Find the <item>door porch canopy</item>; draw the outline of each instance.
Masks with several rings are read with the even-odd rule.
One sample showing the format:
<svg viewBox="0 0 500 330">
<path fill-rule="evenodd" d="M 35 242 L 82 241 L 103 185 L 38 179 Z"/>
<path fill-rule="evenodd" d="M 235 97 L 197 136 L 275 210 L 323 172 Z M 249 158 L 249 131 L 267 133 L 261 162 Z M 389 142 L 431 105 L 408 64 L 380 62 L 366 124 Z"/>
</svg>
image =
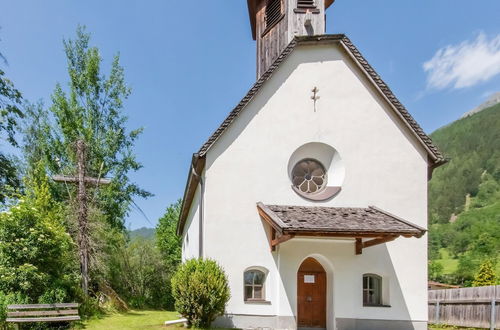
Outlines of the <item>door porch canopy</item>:
<svg viewBox="0 0 500 330">
<path fill-rule="evenodd" d="M 355 242 L 355 251 L 357 255 L 362 254 L 363 249 L 394 240 L 400 236 L 420 238 L 427 230 L 373 206 L 365 208 L 339 207 L 325 207 L 266 205 L 259 202 L 257 206 L 260 217 L 271 227 L 270 247 L 273 252 L 278 245 L 296 237 L 324 237 L 353 238 Z"/>
</svg>

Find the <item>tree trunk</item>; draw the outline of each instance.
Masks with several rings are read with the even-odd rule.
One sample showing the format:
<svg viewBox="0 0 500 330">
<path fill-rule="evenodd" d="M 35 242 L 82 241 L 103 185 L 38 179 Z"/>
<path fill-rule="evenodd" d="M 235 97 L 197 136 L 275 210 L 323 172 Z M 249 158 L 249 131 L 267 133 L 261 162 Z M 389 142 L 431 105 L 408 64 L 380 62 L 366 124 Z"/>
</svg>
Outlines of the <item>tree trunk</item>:
<svg viewBox="0 0 500 330">
<path fill-rule="evenodd" d="M 78 225 L 79 229 L 78 234 L 77 241 L 79 252 L 80 265 L 82 278 L 81 284 L 84 295 L 88 296 L 89 278 L 88 270 L 89 268 L 89 244 L 88 237 L 87 200 L 85 176 L 86 167 L 85 163 L 86 159 L 85 152 L 85 142 L 82 140 L 77 140 L 77 147 L 78 169 Z"/>
</svg>

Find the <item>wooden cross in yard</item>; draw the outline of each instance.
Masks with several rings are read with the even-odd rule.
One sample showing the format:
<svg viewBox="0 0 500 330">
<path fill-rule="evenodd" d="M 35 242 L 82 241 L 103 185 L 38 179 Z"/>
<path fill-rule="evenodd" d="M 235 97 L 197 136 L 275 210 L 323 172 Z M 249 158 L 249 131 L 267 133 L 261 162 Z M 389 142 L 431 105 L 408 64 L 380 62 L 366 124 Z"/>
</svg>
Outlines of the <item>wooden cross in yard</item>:
<svg viewBox="0 0 500 330">
<path fill-rule="evenodd" d="M 87 196 L 86 189 L 87 185 L 92 185 L 97 187 L 101 184 L 105 185 L 111 183 L 111 180 L 107 179 L 87 177 L 86 175 L 86 148 L 84 140 L 77 140 L 76 146 L 77 152 L 77 163 L 78 167 L 77 176 L 65 176 L 59 175 L 53 176 L 53 181 L 60 182 L 78 184 L 77 192 L 78 210 L 78 233 L 77 240 L 82 280 L 81 286 L 84 294 L 88 296 L 89 273 L 88 275 L 89 263 L 89 241 Z"/>
</svg>

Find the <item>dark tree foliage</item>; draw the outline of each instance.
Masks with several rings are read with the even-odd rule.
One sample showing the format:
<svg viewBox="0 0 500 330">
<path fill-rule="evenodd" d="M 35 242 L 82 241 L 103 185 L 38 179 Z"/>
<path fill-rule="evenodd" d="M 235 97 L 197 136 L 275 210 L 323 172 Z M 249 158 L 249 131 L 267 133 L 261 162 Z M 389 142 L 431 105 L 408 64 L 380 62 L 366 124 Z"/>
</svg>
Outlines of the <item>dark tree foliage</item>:
<svg viewBox="0 0 500 330">
<path fill-rule="evenodd" d="M 18 129 L 19 120 L 23 117 L 23 113 L 20 108 L 21 107 L 22 97 L 21 93 L 15 88 L 13 83 L 5 76 L 5 72 L 0 67 L 0 144 L 6 142 L 15 147 L 17 146 L 17 142 L 15 136 Z M 21 185 L 16 168 L 11 157 L 0 151 L 0 203 L 5 203 L 6 198 L 11 188 L 17 188 Z M 0 52 L 0 62 L 6 63 L 6 60 Z"/>
<path fill-rule="evenodd" d="M 182 202 L 183 201 L 179 200 L 168 207 L 163 217 L 160 217 L 156 230 L 157 245 L 167 266 L 170 271 L 174 271 L 181 262 L 181 238 L 176 234 L 176 230 L 181 208 Z"/>
<path fill-rule="evenodd" d="M 153 239 L 146 239 L 142 237 L 137 237 L 130 241 L 122 239 L 120 244 L 116 245 L 112 254 L 108 261 L 109 272 L 108 277 L 108 282 L 119 295 L 123 299 L 128 303 L 130 307 L 142 309 L 146 308 L 159 309 L 172 309 L 174 304 L 171 292 L 170 280 L 173 275 L 165 265 L 165 263 Z"/>
<path fill-rule="evenodd" d="M 15 137 L 19 119 L 23 117 L 23 113 L 20 109 L 22 100 L 22 94 L 15 88 L 13 83 L 5 76 L 5 72 L 0 68 L 0 132 L 2 135 L 2 139 L 8 141 L 11 145 L 15 146 L 17 145 Z"/>
<path fill-rule="evenodd" d="M 87 146 L 87 175 L 98 178 L 106 177 L 112 179 L 112 183 L 95 191 L 92 200 L 110 224 L 117 228 L 123 228 L 123 221 L 136 196 L 147 197 L 151 195 L 129 179 L 130 172 L 137 171 L 142 167 L 133 153 L 133 147 L 142 129 L 133 130 L 129 132 L 126 128 L 127 117 L 123 114 L 123 102 L 129 97 L 130 89 L 125 82 L 124 71 L 119 62 L 119 55 L 114 56 L 108 76 L 102 73 L 102 60 L 98 48 L 90 46 L 90 36 L 83 27 L 78 27 L 76 39 L 64 41 L 64 47 L 67 58 L 69 81 L 67 90 L 58 84 L 52 94 L 52 104 L 47 111 L 40 104 L 27 107 L 30 120 L 26 127 L 24 148 L 29 167 L 41 160 L 45 162 L 47 172 L 51 175 L 58 174 L 75 175 L 75 144 L 78 139 L 83 139 Z M 62 200 L 68 199 L 67 193 L 74 187 L 68 188 L 60 184 L 54 184 L 52 188 L 56 197 Z"/>
</svg>

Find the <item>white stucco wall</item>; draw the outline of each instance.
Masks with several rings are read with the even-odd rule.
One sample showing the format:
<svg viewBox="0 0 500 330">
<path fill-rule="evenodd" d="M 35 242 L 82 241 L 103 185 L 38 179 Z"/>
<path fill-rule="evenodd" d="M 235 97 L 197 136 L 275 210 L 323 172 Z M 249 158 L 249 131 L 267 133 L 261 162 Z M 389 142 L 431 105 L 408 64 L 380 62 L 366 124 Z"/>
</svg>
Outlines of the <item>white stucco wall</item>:
<svg viewBox="0 0 500 330">
<path fill-rule="evenodd" d="M 276 253 L 270 253 L 265 226 L 257 214 L 256 203 L 291 205 L 312 205 L 346 207 L 364 207 L 373 205 L 423 227 L 427 227 L 427 170 L 426 153 L 357 68 L 337 45 L 299 46 L 265 84 L 258 94 L 207 154 L 204 215 L 205 241 L 205 255 L 219 261 L 229 276 L 232 296 L 227 309 L 227 313 L 244 314 L 294 316 L 296 307 L 296 272 L 302 260 L 309 255 L 315 255 L 327 262 L 329 302 L 329 328 L 333 327 L 333 318 L 393 319 L 425 321 L 427 317 L 426 291 L 427 265 L 426 238 L 400 238 L 393 242 L 363 250 L 363 255 L 355 256 L 353 243 L 324 239 L 293 239 L 281 245 Z M 310 142 L 320 142 L 333 146 L 342 159 L 345 172 L 341 193 L 328 202 L 311 202 L 300 197 L 292 190 L 288 172 L 289 158 L 298 147 Z M 243 271 L 252 266 L 264 267 L 269 270 L 267 296 L 268 304 L 250 304 L 243 301 Z M 362 273 L 377 273 L 385 278 L 388 308 L 362 307 Z M 186 227 L 190 237 L 190 244 L 197 244 L 193 239 L 198 225 L 193 220 Z M 319 88 L 319 99 L 314 110 L 311 98 L 313 86 Z M 189 219 L 197 219 L 196 206 L 194 202 Z M 186 255 L 197 249 L 190 246 L 184 250 Z"/>
<path fill-rule="evenodd" d="M 199 245 L 200 241 L 199 232 L 199 216 L 200 208 L 199 210 L 200 194 L 200 186 L 198 186 L 189 213 L 187 217 L 183 235 L 182 236 L 182 260 L 184 261 L 188 259 L 195 258 L 199 257 Z"/>
</svg>

